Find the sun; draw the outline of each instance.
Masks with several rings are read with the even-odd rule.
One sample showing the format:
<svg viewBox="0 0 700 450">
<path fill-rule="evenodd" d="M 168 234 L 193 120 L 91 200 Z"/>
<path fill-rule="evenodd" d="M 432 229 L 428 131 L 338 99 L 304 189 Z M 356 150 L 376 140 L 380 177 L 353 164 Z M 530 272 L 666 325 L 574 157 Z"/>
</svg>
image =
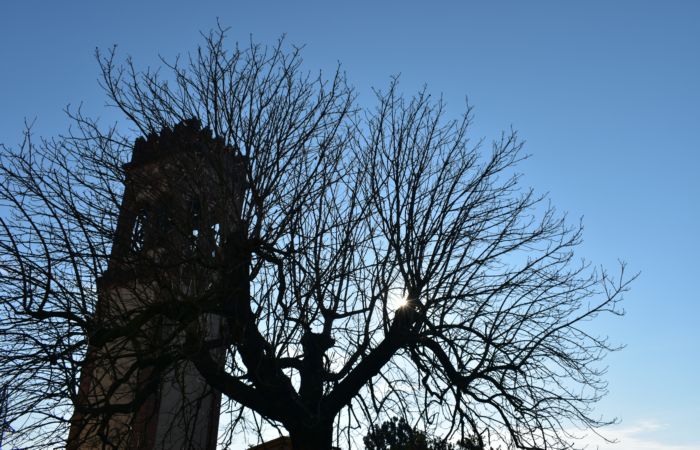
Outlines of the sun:
<svg viewBox="0 0 700 450">
<path fill-rule="evenodd" d="M 407 294 L 404 289 L 400 288 L 390 288 L 387 301 L 387 306 L 390 311 L 395 311 L 407 305 Z"/>
</svg>

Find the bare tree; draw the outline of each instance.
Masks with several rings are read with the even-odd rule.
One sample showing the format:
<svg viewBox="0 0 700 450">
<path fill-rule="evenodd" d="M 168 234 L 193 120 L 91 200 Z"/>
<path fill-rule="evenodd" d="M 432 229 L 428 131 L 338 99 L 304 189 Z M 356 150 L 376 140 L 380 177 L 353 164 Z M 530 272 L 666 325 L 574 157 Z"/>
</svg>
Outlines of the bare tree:
<svg viewBox="0 0 700 450">
<path fill-rule="evenodd" d="M 104 90 L 132 128 L 104 128 L 78 111 L 68 112 L 73 125 L 67 136 L 34 143 L 29 132 L 20 148 L 2 147 L 0 266 L 0 379 L 10 398 L 6 413 L 16 432 L 4 438 L 19 445 L 42 447 L 64 442 L 73 409 L 107 427 L 115 415 L 132 413 L 148 402 L 156 380 L 179 367 L 194 367 L 209 389 L 223 395 L 218 443 L 226 447 L 242 433 L 256 437 L 266 426 L 290 433 L 295 449 L 320 449 L 357 444 L 367 425 L 395 416 L 406 417 L 446 439 L 472 437 L 484 448 L 489 441 L 524 449 L 572 449 L 572 428 L 595 430 L 609 422 L 596 416 L 592 408 L 606 390 L 601 359 L 613 347 L 590 331 L 586 323 L 600 314 L 621 314 L 618 304 L 631 279 L 623 271 L 614 279 L 573 257 L 582 233 L 532 191 L 521 187 L 514 168 L 523 157 L 516 132 L 505 133 L 488 148 L 468 140 L 472 109 L 456 120 L 446 120 L 443 103 L 422 92 L 404 99 L 394 80 L 385 91 L 376 91 L 376 108 L 359 109 L 340 69 L 327 78 L 303 72 L 298 48 L 248 46 L 227 50 L 222 29 L 205 36 L 205 44 L 194 55 L 164 65 L 167 75 L 117 63 L 114 52 L 98 54 Z M 153 251 L 140 253 L 136 211 L 128 231 L 119 228 L 130 185 L 148 191 L 154 182 L 128 172 L 135 134 L 148 138 L 140 143 L 168 141 L 162 136 L 178 136 L 187 129 L 223 153 L 239 163 L 232 172 L 219 155 L 201 164 L 187 158 L 164 175 L 182 191 L 199 192 L 204 180 L 216 187 L 213 201 L 184 212 L 165 202 L 159 216 L 170 228 L 160 236 L 152 220 L 148 233 L 163 246 L 195 242 L 193 249 L 173 259 Z M 92 402 L 80 393 L 80 374 L 111 360 L 129 361 L 119 388 L 132 390 L 128 400 Z M 145 285 L 123 285 L 132 300 L 128 311 L 100 312 L 101 282 L 117 264 L 149 280 Z M 204 215 L 229 218 L 226 226 L 201 227 Z M 197 140 L 169 144 L 196 153 Z M 104 446 L 125 447 L 103 430 Z M 202 323 L 219 323 L 214 335 Z M 196 290 L 182 287 L 198 281 Z"/>
</svg>

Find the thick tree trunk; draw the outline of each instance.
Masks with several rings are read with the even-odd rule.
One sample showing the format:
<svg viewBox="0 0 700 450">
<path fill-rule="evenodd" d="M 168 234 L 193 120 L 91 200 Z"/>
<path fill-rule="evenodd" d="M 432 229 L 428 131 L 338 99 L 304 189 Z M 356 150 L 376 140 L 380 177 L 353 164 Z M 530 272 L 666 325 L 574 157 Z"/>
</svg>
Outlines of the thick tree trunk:
<svg viewBox="0 0 700 450">
<path fill-rule="evenodd" d="M 289 430 L 292 442 L 293 450 L 332 450 L 333 429 L 332 422 L 330 422 L 322 422 L 312 427 L 300 427 Z"/>
</svg>

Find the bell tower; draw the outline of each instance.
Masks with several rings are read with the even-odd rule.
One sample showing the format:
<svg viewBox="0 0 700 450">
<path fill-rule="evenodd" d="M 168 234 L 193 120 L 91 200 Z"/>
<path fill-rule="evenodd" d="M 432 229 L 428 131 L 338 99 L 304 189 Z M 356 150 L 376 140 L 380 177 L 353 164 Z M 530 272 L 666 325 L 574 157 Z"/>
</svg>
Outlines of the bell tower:
<svg viewBox="0 0 700 450">
<path fill-rule="evenodd" d="M 215 138 L 195 120 L 190 120 L 135 141 L 131 161 L 125 165 L 124 192 L 107 270 L 97 281 L 98 301 L 81 378 L 68 440 L 67 449 L 215 449 L 221 394 L 212 389 L 187 359 L 188 351 L 209 351 L 214 360 L 223 365 L 225 357 L 225 322 L 212 306 L 218 301 L 215 291 L 220 272 L 217 268 L 223 242 L 233 233 L 242 231 L 240 219 L 245 177 L 243 160 L 219 138 Z"/>
</svg>

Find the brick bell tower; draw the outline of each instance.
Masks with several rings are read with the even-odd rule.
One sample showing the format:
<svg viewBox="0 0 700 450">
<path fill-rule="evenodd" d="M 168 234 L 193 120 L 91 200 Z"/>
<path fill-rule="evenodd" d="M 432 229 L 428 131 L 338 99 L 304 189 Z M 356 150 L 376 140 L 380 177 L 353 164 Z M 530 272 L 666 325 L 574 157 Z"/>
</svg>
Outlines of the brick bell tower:
<svg viewBox="0 0 700 450">
<path fill-rule="evenodd" d="M 209 312 L 218 275 L 217 262 L 221 257 L 222 242 L 233 233 L 242 231 L 240 218 L 245 176 L 243 160 L 219 138 L 215 138 L 195 120 L 190 120 L 135 141 L 131 162 L 125 165 L 125 188 L 117 223 L 116 234 L 106 272 L 97 281 L 98 298 L 94 328 L 91 332 L 67 444 L 67 449 L 215 449 L 221 394 L 210 388 L 191 363 L 186 361 L 186 352 L 192 348 L 208 348 L 214 360 L 223 364 L 225 356 L 224 323 L 220 316 Z"/>
</svg>

